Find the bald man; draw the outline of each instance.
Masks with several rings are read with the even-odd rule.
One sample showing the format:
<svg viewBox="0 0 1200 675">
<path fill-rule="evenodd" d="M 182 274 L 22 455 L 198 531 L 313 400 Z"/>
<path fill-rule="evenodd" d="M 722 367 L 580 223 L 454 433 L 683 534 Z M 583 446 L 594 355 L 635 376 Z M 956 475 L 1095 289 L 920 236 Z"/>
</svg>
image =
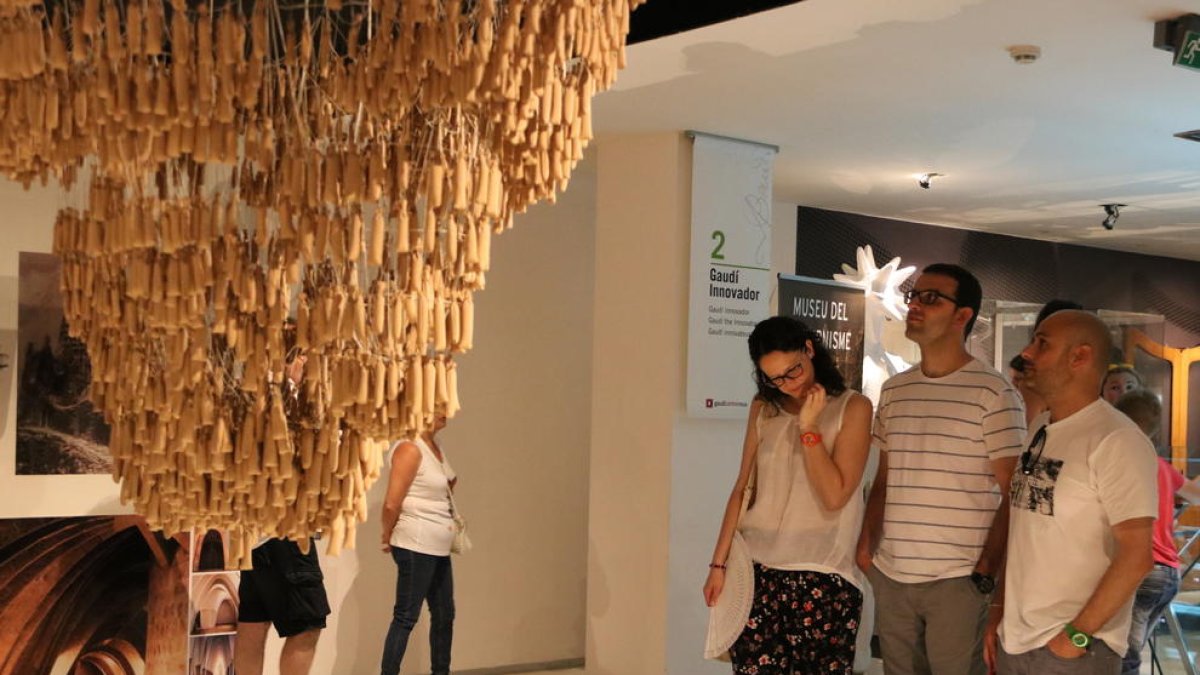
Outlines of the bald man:
<svg viewBox="0 0 1200 675">
<path fill-rule="evenodd" d="M 985 650 L 989 664 L 1002 675 L 1119 674 L 1128 635 L 1134 593 L 1144 575 L 1152 568 L 1152 526 L 1157 513 L 1156 458 L 1150 441 L 1133 422 L 1098 396 L 1112 344 L 1107 328 L 1095 315 L 1080 310 L 1064 310 L 1051 315 L 1037 329 L 1030 344 L 1023 350 L 1029 386 L 1044 399 L 1049 409 L 1031 424 L 1029 441 L 1012 479 L 1010 522 L 1006 573 L 991 612 Z"/>
</svg>

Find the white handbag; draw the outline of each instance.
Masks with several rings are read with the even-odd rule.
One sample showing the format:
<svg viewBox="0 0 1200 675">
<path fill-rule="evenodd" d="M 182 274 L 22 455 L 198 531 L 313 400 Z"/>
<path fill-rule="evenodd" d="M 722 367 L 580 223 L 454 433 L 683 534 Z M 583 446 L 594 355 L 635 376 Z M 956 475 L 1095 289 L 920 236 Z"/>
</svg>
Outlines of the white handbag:
<svg viewBox="0 0 1200 675">
<path fill-rule="evenodd" d="M 462 554 L 470 550 L 473 545 L 467 533 L 467 523 L 458 508 L 454 498 L 453 490 L 450 486 L 450 476 L 446 474 L 445 461 L 439 461 L 439 466 L 447 480 L 448 498 L 454 529 L 454 537 L 451 546 L 451 554 Z"/>
<path fill-rule="evenodd" d="M 704 655 L 706 659 L 730 661 L 729 649 L 740 636 L 746 625 L 753 604 L 754 578 L 753 564 L 746 543 L 739 530 L 735 528 L 725 563 L 725 583 L 716 602 L 710 609 Z M 738 521 L 739 526 L 753 499 L 756 486 L 757 468 L 756 466 L 744 490 Z"/>
<path fill-rule="evenodd" d="M 472 544 L 467 532 L 467 523 L 457 508 L 452 489 L 449 493 L 449 499 L 451 510 L 451 514 L 454 525 L 454 538 L 451 547 L 451 554 L 462 554 L 472 549 Z"/>
</svg>

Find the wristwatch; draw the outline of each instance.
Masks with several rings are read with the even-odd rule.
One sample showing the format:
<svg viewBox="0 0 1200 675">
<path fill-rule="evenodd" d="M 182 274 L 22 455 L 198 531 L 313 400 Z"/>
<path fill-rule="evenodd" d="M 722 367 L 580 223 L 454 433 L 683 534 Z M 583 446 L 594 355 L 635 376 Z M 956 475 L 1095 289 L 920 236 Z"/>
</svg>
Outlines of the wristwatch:
<svg viewBox="0 0 1200 675">
<path fill-rule="evenodd" d="M 1071 624 L 1067 623 L 1064 630 L 1073 645 L 1081 649 L 1087 649 L 1092 640 L 1092 636 L 1077 629 Z"/>
<path fill-rule="evenodd" d="M 812 447 L 822 443 L 822 438 L 821 434 L 812 432 L 804 432 L 800 438 L 802 445 L 806 447 Z"/>
<path fill-rule="evenodd" d="M 988 594 L 993 592 L 995 588 L 995 579 L 990 575 L 984 574 L 977 571 L 971 574 L 970 578 L 972 582 L 981 594 Z"/>
</svg>

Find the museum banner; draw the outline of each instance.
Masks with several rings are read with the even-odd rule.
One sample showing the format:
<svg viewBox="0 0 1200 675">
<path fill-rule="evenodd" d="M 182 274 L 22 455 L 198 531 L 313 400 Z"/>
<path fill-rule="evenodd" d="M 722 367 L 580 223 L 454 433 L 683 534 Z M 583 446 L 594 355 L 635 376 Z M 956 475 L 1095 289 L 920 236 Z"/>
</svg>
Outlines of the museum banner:
<svg viewBox="0 0 1200 675">
<path fill-rule="evenodd" d="M 835 281 L 780 274 L 779 279 L 779 314 L 797 318 L 819 334 L 849 388 L 860 391 L 862 387 L 866 309 L 866 299 L 862 288 Z"/>
<path fill-rule="evenodd" d="M 773 165 L 776 147 L 689 131 L 694 141 L 692 167 L 692 213 L 687 392 L 687 411 L 691 417 L 744 419 L 755 391 L 746 340 L 755 324 L 770 315 L 771 206 Z"/>
</svg>

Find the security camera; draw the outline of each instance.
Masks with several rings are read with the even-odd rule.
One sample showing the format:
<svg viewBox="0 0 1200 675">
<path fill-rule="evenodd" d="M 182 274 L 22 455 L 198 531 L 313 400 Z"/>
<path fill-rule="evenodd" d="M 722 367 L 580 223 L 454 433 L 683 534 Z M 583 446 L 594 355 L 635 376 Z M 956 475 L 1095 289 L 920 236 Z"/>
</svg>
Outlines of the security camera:
<svg viewBox="0 0 1200 675">
<path fill-rule="evenodd" d="M 1113 230 L 1120 215 L 1120 208 L 1126 206 L 1125 204 L 1115 203 L 1101 204 L 1106 216 L 1101 225 L 1107 230 Z"/>
</svg>

